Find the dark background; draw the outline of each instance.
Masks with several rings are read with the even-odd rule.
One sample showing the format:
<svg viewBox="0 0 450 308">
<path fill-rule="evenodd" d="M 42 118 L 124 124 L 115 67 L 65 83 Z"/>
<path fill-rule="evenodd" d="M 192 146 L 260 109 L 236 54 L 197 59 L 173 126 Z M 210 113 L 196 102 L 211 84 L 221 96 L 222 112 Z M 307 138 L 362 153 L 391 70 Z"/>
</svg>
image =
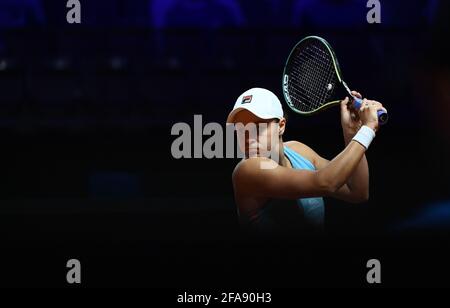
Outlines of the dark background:
<svg viewBox="0 0 450 308">
<path fill-rule="evenodd" d="M 365 286 L 366 260 L 378 257 L 382 263 L 385 286 L 449 285 L 445 277 L 450 270 L 446 263 L 450 218 L 449 165 L 447 160 L 450 142 L 450 75 L 448 37 L 449 6 L 447 1 L 381 1 L 382 23 L 370 25 L 366 22 L 367 1 L 311 1 L 137 0 L 81 1 L 82 21 L 80 25 L 66 23 L 66 1 L 34 0 L 0 0 L 0 88 L 1 184 L 0 188 L 1 286 L 65 286 L 65 262 L 73 257 L 81 260 L 83 271 L 83 286 L 267 287 L 328 286 Z M 326 238 L 306 239 L 295 242 L 249 241 L 240 235 L 231 183 L 231 174 L 237 159 L 173 159 L 169 148 L 176 137 L 170 135 L 172 124 L 182 121 L 193 125 L 194 114 L 202 114 L 204 122 L 224 123 L 238 95 L 252 87 L 263 87 L 274 91 L 281 99 L 281 74 L 287 55 L 296 42 L 307 35 L 318 35 L 327 39 L 335 49 L 346 81 L 366 97 L 379 100 L 389 109 L 390 121 L 380 132 L 367 154 L 371 173 L 371 196 L 369 202 L 357 206 L 326 199 Z M 286 140 L 295 139 L 305 143 L 330 160 L 344 148 L 338 109 L 333 108 L 313 117 L 301 117 L 289 111 Z"/>
</svg>

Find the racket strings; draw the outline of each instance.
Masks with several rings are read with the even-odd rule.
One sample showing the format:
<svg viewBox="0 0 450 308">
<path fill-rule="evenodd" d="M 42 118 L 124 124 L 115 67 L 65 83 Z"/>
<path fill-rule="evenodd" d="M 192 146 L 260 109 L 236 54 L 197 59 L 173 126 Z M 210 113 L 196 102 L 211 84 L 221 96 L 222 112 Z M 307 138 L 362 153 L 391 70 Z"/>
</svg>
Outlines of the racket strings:
<svg viewBox="0 0 450 308">
<path fill-rule="evenodd" d="M 291 69 L 289 78 L 288 89 L 291 100 L 296 108 L 301 111 L 307 112 L 315 110 L 327 102 L 333 92 L 336 81 L 336 77 L 334 69 L 334 65 L 331 54 L 325 48 L 322 43 L 314 42 L 305 46 L 292 58 Z"/>
<path fill-rule="evenodd" d="M 305 86 L 306 92 L 311 100 L 311 105 L 314 109 L 320 106 L 325 97 L 326 91 L 324 91 L 324 84 L 327 82 L 332 71 L 331 62 L 324 51 L 315 45 L 311 45 L 306 48 L 304 53 L 300 53 L 297 59 L 304 66 L 297 66 L 305 71 L 303 75 L 299 74 L 302 78 L 302 82 Z"/>
<path fill-rule="evenodd" d="M 311 45 L 306 48 L 304 52 L 299 54 L 297 58 L 297 73 L 303 87 L 302 87 L 296 91 L 302 94 L 304 100 L 307 100 L 302 105 L 307 106 L 308 100 L 310 106 L 314 109 L 318 108 L 323 103 L 326 96 L 326 86 L 331 74 L 331 63 L 327 59 L 326 55 L 321 49 L 314 45 Z"/>
</svg>

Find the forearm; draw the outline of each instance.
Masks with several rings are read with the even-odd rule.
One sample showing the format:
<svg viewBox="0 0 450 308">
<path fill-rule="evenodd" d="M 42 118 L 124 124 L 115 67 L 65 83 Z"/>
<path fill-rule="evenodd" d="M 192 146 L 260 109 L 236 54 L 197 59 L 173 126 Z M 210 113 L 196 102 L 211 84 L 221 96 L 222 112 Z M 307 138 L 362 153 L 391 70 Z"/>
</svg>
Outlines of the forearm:
<svg viewBox="0 0 450 308">
<path fill-rule="evenodd" d="M 352 143 L 352 139 L 357 135 L 357 140 L 367 148 L 370 144 L 378 128 L 378 118 L 377 111 L 385 108 L 378 102 L 364 99 L 362 104 L 357 111 L 348 106 L 348 97 L 341 102 L 341 122 L 343 130 L 345 144 L 346 146 Z M 363 153 L 353 173 L 348 178 L 345 185 L 342 186 L 339 192 L 339 196 L 345 196 L 346 199 L 350 199 L 356 202 L 367 200 L 369 195 L 369 175 L 367 159 Z M 352 95 L 362 98 L 360 93 L 352 91 Z"/>
<path fill-rule="evenodd" d="M 355 171 L 359 166 L 364 155 L 366 149 L 362 145 L 355 141 L 352 142 L 350 141 L 344 150 L 332 160 L 322 169 L 318 171 L 321 181 L 328 187 L 333 191 L 337 190 L 348 181 L 350 177 Z"/>
<path fill-rule="evenodd" d="M 365 154 L 364 154 L 356 168 L 354 172 L 348 179 L 346 183 L 351 193 L 356 195 L 361 196 L 365 199 L 369 198 L 368 197 L 369 191 L 369 176 L 368 163 Z M 347 146 L 352 139 L 354 134 L 348 134 L 344 133 L 345 146 Z"/>
</svg>

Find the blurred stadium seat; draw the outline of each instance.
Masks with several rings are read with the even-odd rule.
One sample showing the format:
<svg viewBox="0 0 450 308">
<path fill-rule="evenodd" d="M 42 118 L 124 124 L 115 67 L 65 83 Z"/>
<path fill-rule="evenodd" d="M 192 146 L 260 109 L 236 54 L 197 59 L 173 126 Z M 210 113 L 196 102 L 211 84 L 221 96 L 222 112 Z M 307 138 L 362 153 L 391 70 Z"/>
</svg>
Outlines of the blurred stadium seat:
<svg viewBox="0 0 450 308">
<path fill-rule="evenodd" d="M 24 68 L 20 66 L 17 59 L 12 58 L 0 57 L 0 104 L 2 112 L 1 113 L 2 117 L 9 115 L 14 117 L 18 113 L 24 101 L 25 93 L 25 77 Z"/>
</svg>

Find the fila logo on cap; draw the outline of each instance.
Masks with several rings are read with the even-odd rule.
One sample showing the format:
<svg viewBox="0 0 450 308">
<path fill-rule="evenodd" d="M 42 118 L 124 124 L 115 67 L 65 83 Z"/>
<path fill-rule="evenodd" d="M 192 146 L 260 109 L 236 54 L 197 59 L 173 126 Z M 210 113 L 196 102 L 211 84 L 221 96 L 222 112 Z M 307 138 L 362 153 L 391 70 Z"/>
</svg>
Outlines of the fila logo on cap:
<svg viewBox="0 0 450 308">
<path fill-rule="evenodd" d="M 250 103 L 252 100 L 253 95 L 246 95 L 248 96 L 244 96 L 242 100 L 241 104 Z"/>
</svg>

